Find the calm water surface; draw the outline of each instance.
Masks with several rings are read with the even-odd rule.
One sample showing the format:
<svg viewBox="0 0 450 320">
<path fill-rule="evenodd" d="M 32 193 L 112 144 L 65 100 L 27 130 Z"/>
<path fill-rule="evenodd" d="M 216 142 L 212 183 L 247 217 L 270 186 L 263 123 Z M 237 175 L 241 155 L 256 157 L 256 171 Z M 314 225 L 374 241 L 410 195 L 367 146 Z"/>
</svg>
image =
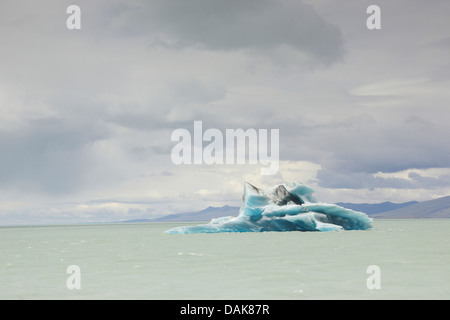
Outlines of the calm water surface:
<svg viewBox="0 0 450 320">
<path fill-rule="evenodd" d="M 169 223 L 116 224 L 19 227 L 0 227 L 0 299 L 7 299 L 450 299 L 450 220 L 375 220 L 373 229 L 364 231 L 320 232 L 278 232 L 172 235 L 163 232 L 168 229 L 181 224 Z M 68 289 L 67 281 L 75 276 L 66 272 L 70 265 L 79 266 L 79 289 Z M 379 289 L 368 288 L 368 278 L 381 285 Z M 367 268 L 374 265 L 380 269 L 378 274 L 367 273 Z"/>
</svg>

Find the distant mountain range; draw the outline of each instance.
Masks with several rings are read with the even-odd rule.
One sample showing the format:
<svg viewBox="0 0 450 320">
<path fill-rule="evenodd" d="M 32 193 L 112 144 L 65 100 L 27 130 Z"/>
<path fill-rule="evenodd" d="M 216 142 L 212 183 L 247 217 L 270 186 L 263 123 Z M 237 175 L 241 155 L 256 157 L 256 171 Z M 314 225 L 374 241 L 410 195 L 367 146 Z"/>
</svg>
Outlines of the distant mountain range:
<svg viewBox="0 0 450 320">
<path fill-rule="evenodd" d="M 234 207 L 226 205 L 222 207 L 209 207 L 203 210 L 194 212 L 188 212 L 182 213 L 172 214 L 151 220 L 154 222 L 176 222 L 181 221 L 185 222 L 194 221 L 209 221 L 214 218 L 224 217 L 225 216 L 238 216 L 240 207 Z"/>
<path fill-rule="evenodd" d="M 162 217 L 151 219 L 138 219 L 122 221 L 115 221 L 120 223 L 127 222 L 135 223 L 146 222 L 180 222 L 203 221 L 209 221 L 212 219 L 227 216 L 237 216 L 239 212 L 240 207 L 234 207 L 226 205 L 221 207 L 209 207 L 200 211 L 187 212 L 172 214 L 167 215 Z"/>
<path fill-rule="evenodd" d="M 346 208 L 354 210 L 363 212 L 369 215 L 374 215 L 379 213 L 391 211 L 416 204 L 420 202 L 414 201 L 409 202 L 399 203 L 385 202 L 372 204 L 364 203 L 360 204 L 348 203 L 336 203 L 336 204 Z"/>
<path fill-rule="evenodd" d="M 439 198 L 432 200 L 420 202 L 410 205 L 398 208 L 393 210 L 375 213 L 371 215 L 374 218 L 393 218 L 397 219 L 402 218 L 450 218 L 450 195 L 445 197 Z"/>
<path fill-rule="evenodd" d="M 363 204 L 341 203 L 337 204 L 350 209 L 364 212 L 374 218 L 380 218 L 384 219 L 391 218 L 397 219 L 404 218 L 450 218 L 450 196 L 440 198 L 421 202 L 414 201 L 402 203 L 396 203 L 386 202 L 375 204 Z"/>
<path fill-rule="evenodd" d="M 413 201 L 402 203 L 397 203 L 387 202 L 372 204 L 364 203 L 360 204 L 348 203 L 336 203 L 336 204 L 349 209 L 363 212 L 374 218 L 387 219 L 391 218 L 395 219 L 406 218 L 450 218 L 450 196 L 440 198 L 421 202 Z M 142 219 L 122 221 L 120 222 L 181 222 L 204 221 L 209 221 L 212 219 L 227 216 L 237 216 L 240 208 L 226 205 L 222 207 L 209 207 L 203 210 L 199 211 L 171 214 L 161 217 L 153 219 Z"/>
</svg>

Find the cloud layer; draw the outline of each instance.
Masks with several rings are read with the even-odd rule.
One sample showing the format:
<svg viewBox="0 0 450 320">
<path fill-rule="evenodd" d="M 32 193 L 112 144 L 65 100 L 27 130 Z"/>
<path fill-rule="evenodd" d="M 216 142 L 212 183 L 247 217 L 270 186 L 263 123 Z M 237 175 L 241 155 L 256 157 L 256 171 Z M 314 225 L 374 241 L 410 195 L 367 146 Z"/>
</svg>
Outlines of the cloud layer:
<svg viewBox="0 0 450 320">
<path fill-rule="evenodd" d="M 450 190 L 449 172 L 450 154 L 445 146 L 450 135 L 448 124 L 449 47 L 448 2 L 441 1 L 432 6 L 421 0 L 379 3 L 382 10 L 382 30 L 369 31 L 365 26 L 367 2 L 341 3 L 326 1 L 251 0 L 247 1 L 194 0 L 186 1 L 101 1 L 81 3 L 81 30 L 69 31 L 65 24 L 67 3 L 49 0 L 39 1 L 3 1 L 0 5 L 0 69 L 0 219 L 5 221 L 100 220 L 143 217 L 200 209 L 207 205 L 238 204 L 244 180 L 264 187 L 292 180 L 309 182 L 329 201 L 360 202 L 423 200 L 448 194 Z M 261 177 L 256 166 L 177 166 L 170 162 L 171 132 L 177 128 L 192 130 L 194 120 L 202 120 L 205 128 L 280 129 L 280 172 L 275 176 Z"/>
</svg>

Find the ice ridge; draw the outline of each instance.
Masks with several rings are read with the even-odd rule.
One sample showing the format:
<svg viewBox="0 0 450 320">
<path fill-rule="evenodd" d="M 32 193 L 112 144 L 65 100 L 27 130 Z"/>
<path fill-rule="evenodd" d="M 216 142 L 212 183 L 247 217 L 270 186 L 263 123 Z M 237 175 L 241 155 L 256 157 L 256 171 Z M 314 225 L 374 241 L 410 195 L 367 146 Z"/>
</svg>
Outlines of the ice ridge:
<svg viewBox="0 0 450 320">
<path fill-rule="evenodd" d="M 313 189 L 300 183 L 295 182 L 291 185 L 281 184 L 264 191 L 245 181 L 242 203 L 238 216 L 231 216 L 212 219 L 209 223 L 195 226 L 185 226 L 175 227 L 165 232 L 172 234 L 207 233 L 236 232 L 292 231 L 325 231 L 348 230 L 365 230 L 372 227 L 372 219 L 362 212 L 352 210 L 333 204 L 318 202 L 312 195 Z"/>
</svg>

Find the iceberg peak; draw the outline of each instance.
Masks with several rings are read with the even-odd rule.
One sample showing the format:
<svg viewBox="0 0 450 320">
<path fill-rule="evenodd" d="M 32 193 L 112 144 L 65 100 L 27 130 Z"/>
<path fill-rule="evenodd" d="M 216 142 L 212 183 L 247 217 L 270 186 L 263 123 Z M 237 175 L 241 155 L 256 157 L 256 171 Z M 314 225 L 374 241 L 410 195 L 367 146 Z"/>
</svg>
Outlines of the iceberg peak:
<svg viewBox="0 0 450 320">
<path fill-rule="evenodd" d="M 230 232 L 252 232 L 275 231 L 322 231 L 345 230 L 363 230 L 371 228 L 372 219 L 364 213 L 345 208 L 337 205 L 317 202 L 312 195 L 313 189 L 295 181 L 291 186 L 284 184 L 274 186 L 265 191 L 245 181 L 241 207 L 238 216 L 224 217 L 212 220 L 206 224 L 194 226 L 176 227 L 165 232 L 176 234 L 185 233 L 207 233 Z"/>
</svg>

